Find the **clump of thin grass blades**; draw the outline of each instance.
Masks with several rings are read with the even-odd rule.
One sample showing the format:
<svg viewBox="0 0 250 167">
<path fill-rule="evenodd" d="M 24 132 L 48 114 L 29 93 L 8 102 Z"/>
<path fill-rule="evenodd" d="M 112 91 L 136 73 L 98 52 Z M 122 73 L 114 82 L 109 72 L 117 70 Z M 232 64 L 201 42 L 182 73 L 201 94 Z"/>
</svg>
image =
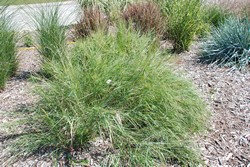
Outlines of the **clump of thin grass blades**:
<svg viewBox="0 0 250 167">
<path fill-rule="evenodd" d="M 87 7 L 86 6 L 83 10 L 83 15 L 79 22 L 74 26 L 75 32 L 75 37 L 78 38 L 83 38 L 88 36 L 92 33 L 98 31 L 96 30 L 104 29 L 108 29 L 108 19 L 104 12 L 103 12 L 96 6 L 97 7 L 91 6 Z"/>
<path fill-rule="evenodd" d="M 215 5 L 208 5 L 204 7 L 204 22 L 206 22 L 211 25 L 215 27 L 218 27 L 225 22 L 225 21 L 229 16 L 229 12 L 226 11 L 226 10 L 219 6 Z"/>
<path fill-rule="evenodd" d="M 142 2 L 132 3 L 132 4 L 127 6 L 127 7 L 123 12 L 123 17 L 126 21 L 128 23 L 132 22 L 133 25 L 135 29 L 143 33 L 153 32 L 157 34 L 160 38 L 163 34 L 165 29 L 165 20 L 162 15 L 161 12 L 161 8 L 155 3 L 148 1 L 146 2 Z"/>
<path fill-rule="evenodd" d="M 38 42 L 38 50 L 43 57 L 44 62 L 45 61 L 60 60 L 66 49 L 66 31 L 65 27 L 61 26 L 60 20 L 59 9 L 60 5 L 57 5 L 53 7 L 45 6 L 41 6 L 42 8 L 40 9 L 38 13 L 37 11 L 35 16 L 33 16 L 33 19 L 36 25 L 37 30 Z"/>
<path fill-rule="evenodd" d="M 110 141 L 112 146 L 107 151 L 107 156 L 102 160 L 103 166 L 160 166 L 170 161 L 174 161 L 181 164 L 190 165 L 199 163 L 199 159 L 194 150 L 190 148 L 188 136 L 203 129 L 206 116 L 204 105 L 190 84 L 172 73 L 161 63 L 155 42 L 150 38 L 127 29 L 123 26 L 119 26 L 115 37 L 99 31 L 82 41 L 78 41 L 71 54 L 62 64 L 51 62 L 50 66 L 54 76 L 53 80 L 47 80 L 38 90 L 41 100 L 31 118 L 27 120 L 27 129 L 31 128 L 34 133 L 21 136 L 11 145 L 12 149 L 18 151 L 18 155 L 29 155 L 37 151 L 52 148 L 56 151 L 67 151 L 77 149 L 98 137 L 105 141 Z"/>
<path fill-rule="evenodd" d="M 5 86 L 6 81 L 14 74 L 17 68 L 16 53 L 15 34 L 13 30 L 11 28 L 11 14 L 9 14 L 5 13 L 6 7 L 0 7 L 0 90 L 4 88 Z"/>
<path fill-rule="evenodd" d="M 226 20 L 224 24 L 217 28 L 212 31 L 210 36 L 206 39 L 201 48 L 202 50 L 200 60 L 206 63 L 215 63 L 221 66 L 236 67 L 240 69 L 244 68 L 249 65 L 250 59 L 250 20 L 246 17 L 242 19 L 232 17 Z"/>
<path fill-rule="evenodd" d="M 189 49 L 189 47 L 194 38 L 197 33 L 200 33 L 201 30 L 204 26 L 202 7 L 202 1 L 200 0 L 168 0 L 163 3 L 163 6 L 164 4 L 163 10 L 165 13 L 167 18 L 166 29 L 167 33 L 167 37 L 171 40 L 172 40 L 175 53 L 176 52 L 181 52 Z"/>
</svg>

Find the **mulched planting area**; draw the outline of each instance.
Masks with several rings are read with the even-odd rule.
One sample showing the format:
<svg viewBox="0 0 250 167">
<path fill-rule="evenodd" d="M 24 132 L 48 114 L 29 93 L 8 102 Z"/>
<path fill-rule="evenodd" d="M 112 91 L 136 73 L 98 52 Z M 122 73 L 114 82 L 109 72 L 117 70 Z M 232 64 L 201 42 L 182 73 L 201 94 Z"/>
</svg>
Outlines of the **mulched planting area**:
<svg viewBox="0 0 250 167">
<path fill-rule="evenodd" d="M 209 111 L 211 112 L 211 117 L 208 126 L 208 130 L 206 133 L 194 138 L 198 146 L 201 151 L 202 157 L 207 166 L 234 166 L 245 167 L 250 166 L 250 70 L 249 68 L 244 71 L 233 70 L 228 68 L 219 68 L 214 65 L 204 65 L 197 63 L 197 57 L 198 45 L 194 44 L 189 51 L 176 56 L 175 61 L 166 61 L 166 65 L 169 66 L 182 76 L 193 82 L 194 85 L 200 92 L 201 97 L 207 102 Z M 23 49 L 19 50 L 19 68 L 17 74 L 8 82 L 4 91 L 0 92 L 0 125 L 18 118 L 12 117 L 12 113 L 20 112 L 24 109 L 33 105 L 40 99 L 33 92 L 36 83 L 29 80 L 30 75 L 39 71 L 40 63 L 40 58 L 35 48 L 30 49 Z M 97 156 L 106 146 L 104 141 L 99 141 L 91 144 L 96 150 L 84 151 L 76 153 L 79 159 L 87 159 L 91 166 L 96 166 L 101 158 Z M 21 160 L 12 166 L 53 166 L 52 161 L 46 155 L 39 157 L 32 157 L 27 160 Z M 6 141 L 6 133 L 0 127 L 0 166 L 4 166 L 3 157 L 5 153 L 1 151 Z M 63 158 L 57 163 L 64 166 Z"/>
<path fill-rule="evenodd" d="M 174 69 L 193 82 L 196 87 L 200 90 L 202 96 L 209 106 L 209 109 L 211 113 L 211 118 L 207 128 L 209 128 L 207 133 L 202 135 L 197 141 L 202 154 L 203 159 L 207 166 L 235 166 L 246 167 L 250 166 L 250 70 L 249 68 L 244 71 L 233 70 L 228 68 L 221 68 L 211 65 L 203 65 L 197 63 L 197 52 L 198 48 L 195 44 L 189 51 L 178 56 L 176 62 L 171 64 L 174 68 Z"/>
</svg>

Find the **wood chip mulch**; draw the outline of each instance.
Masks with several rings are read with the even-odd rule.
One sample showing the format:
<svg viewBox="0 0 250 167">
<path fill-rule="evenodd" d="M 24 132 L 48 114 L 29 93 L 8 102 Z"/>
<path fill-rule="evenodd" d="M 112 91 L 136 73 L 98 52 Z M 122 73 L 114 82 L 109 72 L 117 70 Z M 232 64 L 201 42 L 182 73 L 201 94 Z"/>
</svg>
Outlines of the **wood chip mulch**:
<svg viewBox="0 0 250 167">
<path fill-rule="evenodd" d="M 250 167 L 250 69 L 249 67 L 243 71 L 235 70 L 227 68 L 220 68 L 214 65 L 206 65 L 197 63 L 197 58 L 198 44 L 194 44 L 189 51 L 178 55 L 178 60 L 171 64 L 172 67 L 186 78 L 192 81 L 196 87 L 200 90 L 201 94 L 207 103 L 212 114 L 209 124 L 209 129 L 207 133 L 202 135 L 197 141 L 202 154 L 203 159 L 207 166 L 215 167 L 219 166 L 236 167 Z"/>
</svg>

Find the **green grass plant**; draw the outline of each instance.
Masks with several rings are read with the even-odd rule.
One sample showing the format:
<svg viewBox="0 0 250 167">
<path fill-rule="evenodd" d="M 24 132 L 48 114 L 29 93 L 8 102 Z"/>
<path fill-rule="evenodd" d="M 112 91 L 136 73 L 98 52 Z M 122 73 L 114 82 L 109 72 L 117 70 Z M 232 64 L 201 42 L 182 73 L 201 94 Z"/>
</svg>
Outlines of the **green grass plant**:
<svg viewBox="0 0 250 167">
<path fill-rule="evenodd" d="M 212 26 L 217 27 L 218 27 L 222 24 L 224 23 L 227 18 L 228 16 L 229 18 L 229 13 L 224 9 L 219 6 L 213 5 L 207 5 L 209 6 L 204 6 L 204 22 L 206 22 Z"/>
<path fill-rule="evenodd" d="M 196 34 L 201 32 L 199 31 L 204 27 L 202 6 L 202 1 L 200 0 L 167 0 L 167 1 L 161 2 L 163 6 L 164 4 L 163 10 L 166 15 L 167 19 L 166 27 L 167 35 L 168 38 L 173 41 L 174 51 L 177 52 L 181 52 L 189 49 L 189 47 Z"/>
<path fill-rule="evenodd" d="M 17 68 L 16 53 L 15 33 L 11 30 L 11 15 L 8 15 L 3 11 L 7 9 L 5 8 L 0 8 L 0 90 L 4 88 L 6 82 L 15 72 Z"/>
<path fill-rule="evenodd" d="M 36 25 L 37 31 L 37 36 L 38 42 L 37 46 L 39 53 L 43 56 L 43 60 L 46 62 L 47 61 L 60 60 L 61 58 L 65 53 L 67 45 L 66 44 L 66 28 L 62 26 L 61 25 L 60 21 L 61 21 L 59 10 L 60 5 L 55 5 L 54 7 L 46 6 L 42 7 L 36 14 L 33 18 L 34 21 Z"/>
<path fill-rule="evenodd" d="M 226 20 L 224 24 L 217 28 L 212 31 L 210 37 L 206 38 L 201 48 L 202 49 L 200 58 L 202 62 L 209 63 L 215 63 L 219 65 L 225 66 L 236 67 L 241 69 L 247 67 L 250 61 L 250 20 L 246 17 L 242 19 L 234 17 L 230 17 L 230 18 Z"/>
<path fill-rule="evenodd" d="M 203 129 L 206 117 L 205 106 L 195 92 L 190 83 L 183 80 L 166 68 L 159 56 L 158 45 L 150 37 L 128 30 L 123 25 L 118 27 L 118 32 L 114 35 L 108 35 L 101 31 L 91 35 L 82 41 L 78 41 L 69 56 L 61 63 L 49 62 L 54 75 L 53 80 L 47 80 L 38 90 L 41 100 L 31 118 L 26 121 L 27 129 L 31 128 L 34 133 L 21 136 L 11 148 L 18 151 L 18 155 L 29 155 L 39 150 L 53 149 L 59 151 L 68 151 L 80 148 L 98 137 L 106 141 L 110 141 L 111 145 L 103 162 L 102 166 L 160 166 L 170 161 L 174 161 L 180 164 L 193 165 L 200 163 L 199 159 L 195 151 L 189 146 L 189 137 Z"/>
<path fill-rule="evenodd" d="M 34 46 L 34 44 L 33 40 L 32 35 L 27 32 L 23 37 L 24 46 L 26 47 L 30 47 Z"/>
</svg>

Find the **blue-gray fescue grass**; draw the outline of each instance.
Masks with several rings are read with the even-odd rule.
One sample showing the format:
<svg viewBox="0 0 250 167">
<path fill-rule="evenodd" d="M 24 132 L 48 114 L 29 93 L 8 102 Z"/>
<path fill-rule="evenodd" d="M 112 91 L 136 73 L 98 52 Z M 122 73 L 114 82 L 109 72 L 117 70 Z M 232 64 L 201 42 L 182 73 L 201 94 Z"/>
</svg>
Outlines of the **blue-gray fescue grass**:
<svg viewBox="0 0 250 167">
<path fill-rule="evenodd" d="M 201 48 L 202 49 L 200 59 L 202 62 L 209 63 L 215 63 L 224 66 L 236 67 L 242 69 L 249 65 L 250 59 L 250 21 L 248 17 L 241 19 L 232 17 L 227 19 L 224 24 L 217 28 L 212 31 L 210 37 L 206 38 Z"/>
</svg>

